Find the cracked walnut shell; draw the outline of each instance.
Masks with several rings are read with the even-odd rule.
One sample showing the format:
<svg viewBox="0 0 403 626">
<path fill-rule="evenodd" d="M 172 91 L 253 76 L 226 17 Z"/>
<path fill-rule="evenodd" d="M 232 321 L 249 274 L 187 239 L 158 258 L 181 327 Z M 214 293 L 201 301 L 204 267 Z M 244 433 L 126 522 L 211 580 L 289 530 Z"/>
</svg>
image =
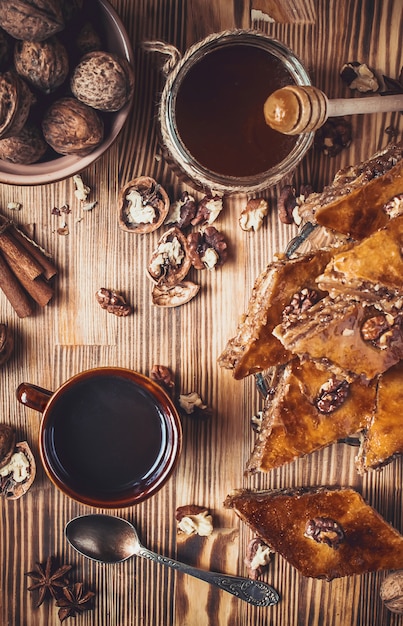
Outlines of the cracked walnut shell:
<svg viewBox="0 0 403 626">
<path fill-rule="evenodd" d="M 33 86 L 46 94 L 52 93 L 66 80 L 69 70 L 69 61 L 67 51 L 64 45 L 56 37 L 52 37 L 42 42 L 32 42 L 26 41 L 16 42 L 14 49 L 14 65 L 18 74 L 24 78 Z"/>
<path fill-rule="evenodd" d="M 15 39 L 30 41 L 42 41 L 59 32 L 64 28 L 64 20 L 61 5 L 59 0 L 0 0 L 0 26 Z"/>
<path fill-rule="evenodd" d="M 128 61 L 112 53 L 101 51 L 94 51 L 84 55 L 74 70 L 70 84 L 72 93 L 77 99 L 94 108 L 106 112 L 114 112 L 120 110 L 131 99 L 134 88 L 134 76 L 132 68 Z"/>
<path fill-rule="evenodd" d="M 48 109 L 42 121 L 42 130 L 46 141 L 57 153 L 67 155 L 85 155 L 90 153 L 102 142 L 104 133 L 104 127 L 102 119 L 95 110 L 74 98 L 66 97 L 55 101 Z"/>
<path fill-rule="evenodd" d="M 156 182 L 153 178 L 146 176 L 142 176 L 128 182 L 120 191 L 118 197 L 119 225 L 121 229 L 126 231 L 140 234 L 149 233 L 158 229 L 164 221 L 168 213 L 170 202 L 167 194 L 163 187 Z"/>
<path fill-rule="evenodd" d="M 148 274 L 151 279 L 161 287 L 172 287 L 182 281 L 190 270 L 191 264 L 186 237 L 178 227 L 172 227 L 160 238 L 149 262 L 148 269 Z"/>
</svg>

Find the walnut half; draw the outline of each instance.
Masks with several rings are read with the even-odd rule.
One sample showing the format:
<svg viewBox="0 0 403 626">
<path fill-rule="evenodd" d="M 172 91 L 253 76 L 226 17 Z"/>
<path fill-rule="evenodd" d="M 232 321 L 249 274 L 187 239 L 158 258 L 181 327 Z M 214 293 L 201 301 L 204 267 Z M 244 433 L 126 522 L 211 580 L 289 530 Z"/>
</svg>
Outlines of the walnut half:
<svg viewBox="0 0 403 626">
<path fill-rule="evenodd" d="M 187 535 L 192 535 L 196 534 L 200 536 L 208 536 L 212 534 L 213 530 L 213 519 L 207 508 L 196 505 L 185 505 L 176 509 L 176 519 L 178 523 L 178 530 Z"/>
<path fill-rule="evenodd" d="M 119 225 L 121 229 L 130 232 L 141 234 L 153 232 L 161 226 L 167 215 L 170 203 L 169 198 L 164 188 L 152 178 L 147 176 L 141 176 L 130 181 L 120 190 L 118 200 L 118 213 Z"/>
<path fill-rule="evenodd" d="M 172 227 L 160 238 L 149 262 L 148 269 L 148 276 L 160 287 L 172 287 L 182 281 L 187 274 L 191 266 L 187 241 L 186 238 L 180 229 L 176 227 Z"/>
</svg>

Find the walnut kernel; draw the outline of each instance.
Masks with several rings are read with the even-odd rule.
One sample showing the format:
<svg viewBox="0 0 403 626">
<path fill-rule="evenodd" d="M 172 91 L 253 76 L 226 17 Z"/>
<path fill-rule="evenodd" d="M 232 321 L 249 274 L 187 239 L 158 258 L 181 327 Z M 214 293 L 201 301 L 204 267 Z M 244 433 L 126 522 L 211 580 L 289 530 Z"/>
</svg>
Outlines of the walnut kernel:
<svg viewBox="0 0 403 626">
<path fill-rule="evenodd" d="M 158 242 L 149 262 L 148 269 L 148 276 L 160 287 L 172 287 L 183 281 L 189 270 L 191 265 L 188 246 L 186 238 L 178 227 L 173 227 L 165 232 Z"/>
<path fill-rule="evenodd" d="M 96 299 L 100 306 L 108 312 L 113 314 L 119 317 L 125 317 L 129 315 L 133 312 L 133 307 L 127 303 L 123 296 L 117 292 L 112 290 L 109 290 L 105 288 L 100 288 L 96 293 Z"/>
<path fill-rule="evenodd" d="M 244 562 L 247 568 L 249 578 L 254 580 L 258 579 L 264 569 L 270 561 L 273 553 L 269 546 L 263 542 L 260 538 L 254 538 L 248 543 L 246 556 Z"/>
<path fill-rule="evenodd" d="M 178 530 L 188 535 L 196 534 L 200 536 L 208 536 L 212 534 L 213 530 L 213 519 L 207 508 L 196 505 L 185 505 L 176 509 L 175 517 L 178 523 Z"/>
<path fill-rule="evenodd" d="M 152 178 L 147 176 L 141 176 L 126 183 L 119 193 L 118 201 L 119 219 L 119 224 L 120 228 L 126 231 L 142 234 L 152 232 L 158 229 L 164 221 L 168 212 L 169 206 L 169 199 L 165 189 Z"/>
<path fill-rule="evenodd" d="M 268 201 L 262 198 L 253 198 L 248 201 L 246 207 L 242 211 L 240 215 L 239 222 L 241 229 L 247 231 L 255 231 L 255 232 L 261 228 L 264 219 L 268 212 Z"/>
</svg>

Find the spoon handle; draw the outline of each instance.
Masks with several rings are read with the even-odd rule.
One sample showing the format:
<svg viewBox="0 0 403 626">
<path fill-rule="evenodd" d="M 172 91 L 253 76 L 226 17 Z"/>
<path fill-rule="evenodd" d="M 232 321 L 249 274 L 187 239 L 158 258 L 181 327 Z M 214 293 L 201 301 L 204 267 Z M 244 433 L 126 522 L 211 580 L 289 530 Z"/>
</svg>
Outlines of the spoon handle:
<svg viewBox="0 0 403 626">
<path fill-rule="evenodd" d="M 403 111 L 403 94 L 384 96 L 377 95 L 373 97 L 337 99 L 329 100 L 325 94 L 317 88 L 312 86 L 306 86 L 288 85 L 272 93 L 265 102 L 263 111 L 266 123 L 274 129 L 284 134 L 293 135 L 315 131 L 330 117 L 336 117 L 345 115 L 399 111 Z"/>
<path fill-rule="evenodd" d="M 253 580 L 248 578 L 222 574 L 199 569 L 158 554 L 142 546 L 136 550 L 136 554 L 151 561 L 162 564 L 173 569 L 189 575 L 214 585 L 251 604 L 257 606 L 268 606 L 276 604 L 279 600 L 280 596 L 274 588 L 264 582 Z"/>
</svg>

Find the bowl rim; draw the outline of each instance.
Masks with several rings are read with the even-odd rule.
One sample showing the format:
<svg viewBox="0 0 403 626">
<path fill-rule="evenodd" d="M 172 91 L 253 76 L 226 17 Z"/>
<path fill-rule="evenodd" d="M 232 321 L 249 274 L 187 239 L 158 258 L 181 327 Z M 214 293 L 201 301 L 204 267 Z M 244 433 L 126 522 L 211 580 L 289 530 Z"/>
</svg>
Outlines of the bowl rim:
<svg viewBox="0 0 403 626">
<path fill-rule="evenodd" d="M 118 112 L 112 114 L 110 129 L 107 135 L 99 146 L 86 156 L 75 155 L 61 156 L 49 161 L 40 162 L 29 165 L 11 163 L 0 159 L 0 183 L 25 186 L 47 184 L 61 181 L 76 174 L 98 160 L 110 147 L 116 140 L 126 121 L 133 104 L 133 94 L 131 98 Z M 105 19 L 114 26 L 113 30 L 116 34 L 116 46 L 133 68 L 134 65 L 134 54 L 130 38 L 120 17 L 111 5 L 108 0 L 96 0 Z"/>
</svg>

